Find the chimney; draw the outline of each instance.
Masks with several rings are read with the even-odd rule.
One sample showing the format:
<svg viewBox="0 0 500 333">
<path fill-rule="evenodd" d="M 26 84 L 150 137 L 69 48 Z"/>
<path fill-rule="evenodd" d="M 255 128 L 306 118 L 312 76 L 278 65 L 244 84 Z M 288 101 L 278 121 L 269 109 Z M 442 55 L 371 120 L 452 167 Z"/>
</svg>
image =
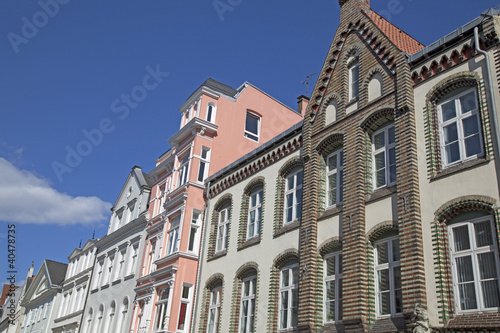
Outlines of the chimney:
<svg viewBox="0 0 500 333">
<path fill-rule="evenodd" d="M 298 113 L 299 113 L 303 116 L 304 116 L 310 99 L 307 96 L 303 95 L 302 95 L 297 98 L 298 100 Z"/>
</svg>

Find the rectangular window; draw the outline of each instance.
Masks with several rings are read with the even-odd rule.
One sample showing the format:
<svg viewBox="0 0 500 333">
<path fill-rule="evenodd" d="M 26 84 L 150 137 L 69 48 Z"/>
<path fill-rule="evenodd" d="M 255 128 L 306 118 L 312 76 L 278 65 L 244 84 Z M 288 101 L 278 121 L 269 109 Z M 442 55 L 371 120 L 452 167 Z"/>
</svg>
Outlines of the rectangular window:
<svg viewBox="0 0 500 333">
<path fill-rule="evenodd" d="M 98 262 L 97 269 L 97 273 L 96 278 L 94 284 L 94 288 L 96 288 L 100 286 L 102 282 L 101 280 L 102 278 L 102 274 L 104 262 L 105 261 L 101 260 Z"/>
<path fill-rule="evenodd" d="M 280 309 L 279 316 L 279 329 L 289 329 L 297 327 L 298 315 L 298 286 L 299 272 L 298 263 L 282 268 L 280 274 L 280 286 L 279 293 L 280 291 L 279 308 Z"/>
<path fill-rule="evenodd" d="M 212 289 L 211 293 L 209 309 L 208 332 L 209 333 L 219 333 L 219 321 L 221 305 L 221 299 L 222 287 L 217 287 Z"/>
<path fill-rule="evenodd" d="M 156 321 L 155 328 L 158 330 L 166 330 L 167 328 L 169 316 L 168 306 L 169 294 L 170 289 L 168 288 L 164 288 L 166 289 L 162 289 L 159 293 L 158 301 L 156 303 Z"/>
<path fill-rule="evenodd" d="M 324 322 L 334 322 L 342 320 L 343 309 L 342 302 L 342 256 L 341 252 L 336 252 L 326 256 L 324 260 L 324 302 L 325 300 Z"/>
<path fill-rule="evenodd" d="M 303 174 L 303 170 L 301 169 L 290 174 L 286 179 L 285 206 L 285 223 L 289 223 L 293 221 L 301 218 L 302 202 L 302 190 Z"/>
<path fill-rule="evenodd" d="M 217 230 L 216 248 L 216 252 L 221 251 L 225 249 L 227 249 L 228 241 L 229 221 L 230 213 L 230 209 L 231 208 L 227 207 L 222 209 L 219 213 L 219 218 Z"/>
<path fill-rule="evenodd" d="M 353 100 L 359 97 L 359 62 L 356 60 L 349 65 L 349 100 Z"/>
<path fill-rule="evenodd" d="M 197 253 L 198 251 L 199 236 L 201 225 L 201 220 L 202 216 L 201 212 L 197 210 L 193 210 L 192 215 L 191 223 L 190 236 L 188 244 L 188 251 Z"/>
<path fill-rule="evenodd" d="M 168 255 L 178 252 L 179 248 L 179 232 L 180 220 L 181 216 L 179 215 L 170 220 L 171 221 L 170 228 L 168 232 L 168 239 L 169 243 L 168 248 Z"/>
<path fill-rule="evenodd" d="M 483 154 L 483 149 L 480 119 L 478 109 L 477 98 L 475 89 L 470 89 L 466 91 L 458 94 L 438 105 L 438 112 L 442 159 L 444 167 L 467 160 L 475 158 Z"/>
<path fill-rule="evenodd" d="M 189 315 L 191 299 L 191 292 L 192 286 L 190 286 L 184 285 L 182 291 L 180 308 L 179 313 L 179 318 L 177 328 L 178 331 L 185 331 L 188 325 L 189 321 Z"/>
<path fill-rule="evenodd" d="M 249 200 L 249 211 L 247 233 L 247 239 L 249 239 L 258 236 L 260 233 L 262 214 L 262 205 L 263 189 L 261 188 L 250 194 Z"/>
<path fill-rule="evenodd" d="M 128 274 L 130 274 L 134 273 L 137 262 L 138 248 L 138 244 L 133 244 L 131 247 L 130 262 L 129 262 L 130 264 L 128 268 Z"/>
<path fill-rule="evenodd" d="M 256 284 L 256 276 L 252 276 L 244 279 L 242 285 L 242 299 L 241 303 L 240 324 L 240 333 L 247 333 L 254 332 L 255 310 Z"/>
<path fill-rule="evenodd" d="M 334 206 L 343 203 L 343 150 L 339 149 L 331 154 L 327 158 L 327 171 L 327 207 Z"/>
<path fill-rule="evenodd" d="M 156 239 L 155 239 L 150 242 L 150 250 L 148 256 L 148 263 L 147 270 L 145 273 L 145 275 L 150 273 L 155 270 L 154 269 L 155 254 L 156 248 Z"/>
<path fill-rule="evenodd" d="M 500 307 L 499 282 L 499 267 L 497 242 L 495 241 L 496 233 L 491 218 L 481 218 L 466 222 L 453 224 L 449 226 L 449 234 L 451 242 L 451 254 L 456 308 L 458 313 L 492 310 L 498 311 L 498 307 Z"/>
<path fill-rule="evenodd" d="M 394 125 L 392 124 L 375 132 L 372 136 L 373 162 L 373 176 L 374 190 L 385 186 L 390 186 L 396 184 L 396 161 L 395 138 L 395 132 Z"/>
<path fill-rule="evenodd" d="M 378 316 L 393 315 L 402 312 L 402 298 L 401 275 L 399 241 L 398 237 L 391 237 L 378 242 L 374 244 L 375 271 L 376 283 L 376 307 Z"/>
<path fill-rule="evenodd" d="M 180 159 L 179 173 L 179 186 L 181 186 L 185 184 L 187 182 L 188 178 L 189 161 L 190 157 L 189 154 L 190 153 L 186 154 Z"/>
<path fill-rule="evenodd" d="M 247 112 L 246 116 L 244 136 L 248 138 L 258 142 L 259 141 L 260 125 L 260 117 L 252 113 L 248 112 Z"/>
<path fill-rule="evenodd" d="M 108 268 L 106 274 L 106 280 L 105 278 L 106 283 L 110 283 L 112 278 L 113 267 L 114 261 L 115 256 L 113 255 L 112 255 L 108 257 Z"/>
<path fill-rule="evenodd" d="M 198 182 L 203 182 L 207 176 L 208 174 L 208 169 L 210 158 L 210 149 L 205 147 L 203 147 L 201 152 L 199 170 L 198 175 L 198 179 L 197 177 Z"/>
</svg>

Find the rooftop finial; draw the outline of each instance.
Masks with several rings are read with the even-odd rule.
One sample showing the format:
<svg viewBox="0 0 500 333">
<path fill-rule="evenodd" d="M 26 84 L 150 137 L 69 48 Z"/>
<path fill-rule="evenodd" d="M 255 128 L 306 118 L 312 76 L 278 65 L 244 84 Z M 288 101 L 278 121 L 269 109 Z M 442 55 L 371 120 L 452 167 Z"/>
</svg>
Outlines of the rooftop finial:
<svg viewBox="0 0 500 333">
<path fill-rule="evenodd" d="M 95 231 L 94 229 L 92 239 L 94 239 L 95 235 Z"/>
</svg>

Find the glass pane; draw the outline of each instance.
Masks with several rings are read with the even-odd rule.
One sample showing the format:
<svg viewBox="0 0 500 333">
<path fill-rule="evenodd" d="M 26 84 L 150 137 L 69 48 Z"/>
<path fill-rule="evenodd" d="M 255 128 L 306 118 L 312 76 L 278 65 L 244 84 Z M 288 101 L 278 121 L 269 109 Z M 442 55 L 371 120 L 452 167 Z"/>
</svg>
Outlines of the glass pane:
<svg viewBox="0 0 500 333">
<path fill-rule="evenodd" d="M 459 284 L 459 288 L 460 304 L 462 310 L 477 309 L 476 295 L 475 292 L 474 283 L 468 283 L 466 284 Z"/>
<path fill-rule="evenodd" d="M 458 135 L 457 126 L 456 122 L 454 122 L 444 127 L 443 126 L 444 136 L 444 140 L 445 144 L 450 144 L 448 143 L 454 142 L 458 140 Z"/>
<path fill-rule="evenodd" d="M 451 163 L 460 160 L 460 154 L 458 141 L 448 146 L 447 145 L 445 149 L 446 159 L 447 163 Z"/>
<path fill-rule="evenodd" d="M 293 279 L 293 284 L 297 285 L 299 280 L 299 270 L 298 266 L 292 269 Z"/>
<path fill-rule="evenodd" d="M 379 310 L 381 315 L 388 314 L 390 314 L 390 292 L 379 293 Z"/>
<path fill-rule="evenodd" d="M 377 263 L 380 264 L 388 263 L 389 259 L 388 258 L 388 244 L 387 242 L 383 242 L 376 245 L 377 253 Z"/>
<path fill-rule="evenodd" d="M 339 165 L 342 166 L 343 166 L 344 156 L 344 154 L 342 150 L 340 153 L 340 160 Z"/>
<path fill-rule="evenodd" d="M 392 242 L 392 246 L 393 246 L 392 250 L 393 254 L 393 261 L 399 261 L 400 259 L 400 248 L 399 239 L 394 239 Z"/>
<path fill-rule="evenodd" d="M 339 203 L 343 202 L 343 171 L 340 171 L 339 176 L 339 197 L 338 201 Z"/>
<path fill-rule="evenodd" d="M 384 168 L 385 166 L 385 152 L 381 152 L 381 153 L 375 155 L 375 170 L 379 170 Z"/>
<path fill-rule="evenodd" d="M 477 155 L 481 153 L 481 148 L 480 139 L 478 134 L 474 135 L 465 139 L 465 143 L 466 157 Z"/>
<path fill-rule="evenodd" d="M 297 183 L 296 181 L 297 186 L 302 185 L 303 181 L 303 171 L 301 171 L 297 173 Z"/>
<path fill-rule="evenodd" d="M 282 287 L 288 287 L 289 285 L 289 271 L 290 270 L 286 269 L 282 271 Z"/>
<path fill-rule="evenodd" d="M 198 178 L 198 181 L 203 181 L 204 177 L 205 169 L 205 162 L 200 162 Z"/>
<path fill-rule="evenodd" d="M 246 125 L 245 127 L 246 131 L 250 132 L 256 135 L 258 134 L 258 125 L 259 119 L 255 117 L 248 114 L 247 113 L 246 121 Z"/>
<path fill-rule="evenodd" d="M 461 97 L 460 96 L 460 101 L 462 112 L 462 114 L 474 109 L 476 109 L 476 100 L 474 92 L 471 91 L 471 92 Z"/>
<path fill-rule="evenodd" d="M 255 305 L 255 299 L 252 299 L 250 303 L 250 319 L 249 328 L 248 332 L 254 332 L 254 323 Z"/>
<path fill-rule="evenodd" d="M 381 292 L 390 290 L 389 275 L 389 269 L 383 269 L 385 270 L 380 270 L 377 272 L 378 278 L 378 290 Z"/>
<path fill-rule="evenodd" d="M 326 276 L 334 276 L 335 274 L 335 256 L 331 256 L 327 258 L 325 262 L 326 266 Z"/>
<path fill-rule="evenodd" d="M 488 280 L 490 281 L 485 281 L 481 282 L 482 291 L 484 302 L 484 308 L 498 307 L 500 306 L 499 289 L 498 284 L 498 280 Z"/>
<path fill-rule="evenodd" d="M 497 270 L 495 258 L 495 254 L 492 252 L 486 252 L 488 253 L 483 253 L 476 255 L 478 256 L 479 272 L 480 278 L 481 280 L 490 279 L 496 279 L 498 278 L 497 274 Z"/>
<path fill-rule="evenodd" d="M 402 311 L 402 290 L 400 289 L 395 291 L 395 304 L 396 308 L 395 309 L 396 313 L 401 313 Z"/>
<path fill-rule="evenodd" d="M 455 101 L 453 100 L 441 105 L 441 107 L 443 122 L 445 122 L 451 119 L 456 117 L 456 114 Z"/>
<path fill-rule="evenodd" d="M 337 168 L 337 158 L 335 154 L 328 159 L 328 170 L 331 171 Z"/>
<path fill-rule="evenodd" d="M 391 144 L 395 142 L 395 130 L 394 126 L 393 126 L 388 129 L 388 143 Z"/>
<path fill-rule="evenodd" d="M 474 277 L 473 273 L 472 262 L 471 256 L 463 256 L 465 257 L 460 257 L 456 258 L 457 275 L 458 281 L 459 283 L 466 282 L 474 281 Z"/>
<path fill-rule="evenodd" d="M 328 201 L 328 205 L 334 205 L 336 202 L 336 188 L 337 186 L 336 181 L 337 179 L 336 174 L 333 174 L 328 177 L 329 188 L 328 192 L 328 196 L 329 200 Z"/>
<path fill-rule="evenodd" d="M 342 274 L 343 270 L 342 257 L 341 253 L 338 258 L 339 274 Z"/>
<path fill-rule="evenodd" d="M 335 299 L 335 281 L 328 281 L 326 284 L 327 293 L 326 298 L 327 301 L 330 301 Z"/>
<path fill-rule="evenodd" d="M 385 146 L 385 137 L 384 132 L 383 132 L 376 134 L 374 137 L 374 145 L 376 150 L 381 148 Z"/>
<path fill-rule="evenodd" d="M 392 183 L 396 182 L 397 178 L 396 177 L 396 167 L 394 164 L 392 167 L 391 165 L 389 169 L 390 175 L 389 174 L 390 178 L 390 182 Z"/>
<path fill-rule="evenodd" d="M 293 217 L 292 216 L 293 209 L 294 208 L 290 207 L 288 209 L 287 207 L 286 214 L 286 222 L 291 222 Z"/>
<path fill-rule="evenodd" d="M 397 266 L 399 267 L 394 267 L 394 288 L 397 289 L 401 289 L 402 285 L 401 284 L 401 267 Z"/>
<path fill-rule="evenodd" d="M 287 178 L 287 190 L 293 189 L 295 187 L 294 184 L 294 177 L 292 176 Z"/>
<path fill-rule="evenodd" d="M 391 148 L 390 150 L 389 148 L 389 165 L 395 165 L 396 163 L 396 155 L 395 148 Z"/>
<path fill-rule="evenodd" d="M 473 115 L 462 120 L 464 135 L 466 137 L 479 133 L 479 127 L 478 122 L 477 115 Z"/>
<path fill-rule="evenodd" d="M 244 296 L 249 296 L 250 294 L 250 281 L 246 281 L 244 284 Z"/>
<path fill-rule="evenodd" d="M 476 237 L 476 247 L 481 247 L 486 246 L 493 245 L 493 239 L 491 229 L 491 225 L 489 221 L 482 221 L 484 222 L 479 222 L 474 224 L 474 226 Z"/>
<path fill-rule="evenodd" d="M 454 244 L 455 250 L 456 252 L 464 250 L 470 249 L 469 231 L 467 225 L 466 225 L 454 228 L 453 229 Z"/>
<path fill-rule="evenodd" d="M 287 328 L 288 318 L 288 292 L 282 292 L 281 295 L 281 299 L 280 324 L 280 328 Z"/>
</svg>

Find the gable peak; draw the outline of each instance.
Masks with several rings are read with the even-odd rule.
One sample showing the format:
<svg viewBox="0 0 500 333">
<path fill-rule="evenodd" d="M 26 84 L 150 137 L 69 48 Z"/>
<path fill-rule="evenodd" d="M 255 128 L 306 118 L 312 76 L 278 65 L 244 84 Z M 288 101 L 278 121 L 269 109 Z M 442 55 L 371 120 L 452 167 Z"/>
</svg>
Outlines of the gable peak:
<svg viewBox="0 0 500 333">
<path fill-rule="evenodd" d="M 353 12 L 358 12 L 364 9 L 366 10 L 370 8 L 370 0 L 339 0 L 339 4 L 341 8 L 341 17 L 346 15 L 353 14 Z"/>
</svg>

